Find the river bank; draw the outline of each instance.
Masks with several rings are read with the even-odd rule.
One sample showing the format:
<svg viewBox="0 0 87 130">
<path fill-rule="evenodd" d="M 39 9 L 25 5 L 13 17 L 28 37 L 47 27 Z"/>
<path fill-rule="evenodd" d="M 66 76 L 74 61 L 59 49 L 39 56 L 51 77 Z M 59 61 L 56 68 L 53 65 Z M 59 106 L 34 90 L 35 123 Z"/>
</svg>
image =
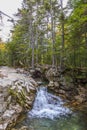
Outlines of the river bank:
<svg viewBox="0 0 87 130">
<path fill-rule="evenodd" d="M 75 82 L 72 77 L 70 71 L 67 75 L 67 73 L 61 74 L 60 70 L 56 68 L 51 68 L 46 71 L 46 76 L 49 82 L 48 87 L 49 91 L 62 98 L 67 100 L 68 102 L 69 103 L 65 104 L 66 106 L 71 107 L 74 109 L 78 110 L 82 110 L 81 111 L 86 113 L 87 115 L 87 110 L 86 112 L 87 108 L 87 86 L 86 82 L 85 84 L 82 82 Z"/>
<path fill-rule="evenodd" d="M 87 114 L 86 108 L 87 110 L 87 80 L 86 71 L 82 71 L 77 68 L 76 70 L 67 68 L 66 69 L 62 71 L 60 68 L 61 67 L 53 67 L 49 65 L 44 66 L 43 64 L 43 66 L 39 66 L 36 68 L 35 69 L 32 74 L 33 78 L 37 81 L 38 77 L 41 81 L 41 79 L 46 82 L 47 82 L 47 86 L 48 90 L 49 91 L 55 95 L 56 95 L 68 101 L 68 103 L 64 105 L 68 105 L 66 106 L 71 107 L 74 109 L 81 110 L 82 112 L 86 112 Z"/>
<path fill-rule="evenodd" d="M 36 70 L 31 70 L 27 71 L 23 69 L 17 68 L 12 68 L 3 66 L 1 67 L 0 68 L 0 130 L 11 130 L 15 124 L 16 124 L 19 117 L 24 111 L 31 110 L 33 103 L 35 99 L 37 89 L 38 85 L 40 85 L 42 81 L 41 80 L 45 78 L 46 81 L 47 79 L 49 83 L 48 83 L 47 87 L 50 92 L 68 101 L 68 103 L 64 105 L 68 107 L 72 107 L 72 109 L 79 110 L 87 114 L 87 110 L 86 112 L 87 106 L 87 91 L 86 86 L 81 86 L 81 84 L 77 84 L 75 87 L 72 83 L 72 81 L 71 77 L 68 77 L 69 80 L 67 82 L 66 77 L 66 76 L 64 77 L 63 75 L 61 76 L 58 70 L 50 68 L 51 69 L 45 69 L 47 70 L 43 71 L 39 68 L 36 68 Z M 22 130 L 26 128 L 24 127 L 23 127 Z M 39 82 L 38 80 L 39 78 Z M 27 130 L 27 126 L 26 129 Z"/>
<path fill-rule="evenodd" d="M 37 85 L 37 83 L 32 79 L 30 75 L 26 76 L 23 71 L 25 70 L 21 69 L 17 69 L 6 67 L 0 67 L 0 130 L 8 130 L 13 126 L 14 126 L 17 121 L 17 120 L 20 115 L 24 110 L 26 111 L 30 109 L 31 109 L 35 96 Z"/>
</svg>

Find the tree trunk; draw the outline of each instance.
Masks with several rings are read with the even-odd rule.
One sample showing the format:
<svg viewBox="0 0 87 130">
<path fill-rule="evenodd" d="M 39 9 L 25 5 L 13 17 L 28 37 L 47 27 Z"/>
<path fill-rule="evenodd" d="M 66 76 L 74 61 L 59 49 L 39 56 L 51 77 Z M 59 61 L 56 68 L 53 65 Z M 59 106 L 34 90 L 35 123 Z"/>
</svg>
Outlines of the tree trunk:
<svg viewBox="0 0 87 130">
<path fill-rule="evenodd" d="M 54 20 L 53 15 L 54 17 L 52 6 L 52 1 L 50 0 L 51 10 L 50 9 L 51 17 L 51 27 L 52 39 L 52 67 L 56 66 L 55 65 L 55 61 L 54 48 L 55 41 L 54 32 Z"/>
<path fill-rule="evenodd" d="M 62 71 L 64 68 L 64 41 L 65 43 L 64 38 L 64 17 L 63 6 L 63 2 L 64 1 L 60 0 L 61 8 L 61 45 L 62 47 L 61 52 L 60 63 L 60 67 Z"/>
</svg>

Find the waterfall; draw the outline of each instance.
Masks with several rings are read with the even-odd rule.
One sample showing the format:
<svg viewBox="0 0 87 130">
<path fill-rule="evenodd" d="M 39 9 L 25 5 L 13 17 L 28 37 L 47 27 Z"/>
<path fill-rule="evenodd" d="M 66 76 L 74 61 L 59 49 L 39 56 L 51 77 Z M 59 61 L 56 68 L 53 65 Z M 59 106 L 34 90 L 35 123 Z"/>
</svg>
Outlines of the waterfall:
<svg viewBox="0 0 87 130">
<path fill-rule="evenodd" d="M 37 93 L 34 104 L 32 109 L 28 114 L 29 117 L 34 118 L 47 118 L 51 119 L 58 118 L 62 116 L 66 116 L 71 113 L 70 109 L 63 106 L 64 102 L 60 97 L 56 96 L 55 96 L 52 94 L 47 92 L 47 88 L 45 87 L 40 87 L 39 89 L 38 87 Z"/>
</svg>

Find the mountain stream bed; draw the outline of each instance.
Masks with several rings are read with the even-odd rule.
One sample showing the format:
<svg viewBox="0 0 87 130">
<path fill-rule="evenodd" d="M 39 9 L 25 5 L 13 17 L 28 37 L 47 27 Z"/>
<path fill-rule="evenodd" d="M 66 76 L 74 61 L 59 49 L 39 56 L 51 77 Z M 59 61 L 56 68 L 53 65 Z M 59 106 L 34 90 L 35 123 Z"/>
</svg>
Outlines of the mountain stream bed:
<svg viewBox="0 0 87 130">
<path fill-rule="evenodd" d="M 47 88 L 45 87 L 40 87 L 39 89 L 38 87 L 37 93 L 32 110 L 27 113 L 23 121 L 17 124 L 16 127 L 18 129 L 23 126 L 27 126 L 28 128 L 28 130 L 87 130 L 87 116 L 80 112 L 73 111 L 70 109 L 64 106 L 65 101 L 58 97 L 48 92 L 47 93 Z"/>
</svg>

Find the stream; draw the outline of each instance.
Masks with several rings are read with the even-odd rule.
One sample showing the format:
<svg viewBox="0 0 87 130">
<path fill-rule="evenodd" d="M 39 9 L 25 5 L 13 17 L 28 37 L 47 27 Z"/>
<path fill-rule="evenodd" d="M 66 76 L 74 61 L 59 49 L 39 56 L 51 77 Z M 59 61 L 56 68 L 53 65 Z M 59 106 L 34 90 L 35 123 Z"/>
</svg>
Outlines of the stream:
<svg viewBox="0 0 87 130">
<path fill-rule="evenodd" d="M 47 88 L 45 87 L 42 87 L 38 88 L 36 96 L 32 110 L 27 113 L 25 118 L 22 122 L 17 124 L 16 128 L 20 128 L 22 126 L 28 126 L 29 130 L 87 130 L 87 119 L 86 115 L 83 114 L 79 112 L 74 112 L 70 109 L 64 106 L 65 101 L 58 97 L 59 96 L 54 96 L 54 95 L 48 92 L 47 93 Z"/>
</svg>

